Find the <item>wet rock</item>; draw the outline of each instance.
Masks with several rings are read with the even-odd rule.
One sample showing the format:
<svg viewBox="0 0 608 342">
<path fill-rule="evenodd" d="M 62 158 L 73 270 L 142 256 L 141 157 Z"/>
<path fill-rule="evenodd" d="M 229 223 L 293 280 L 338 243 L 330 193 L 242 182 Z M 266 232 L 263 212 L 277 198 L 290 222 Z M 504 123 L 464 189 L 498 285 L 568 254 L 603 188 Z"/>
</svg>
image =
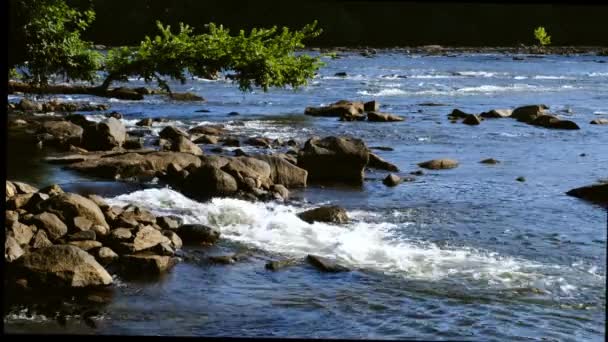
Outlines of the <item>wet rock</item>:
<svg viewBox="0 0 608 342">
<path fill-rule="evenodd" d="M 419 175 L 424 175 L 424 171 L 420 170 L 418 170 L 410 172 L 411 175 L 416 175 L 421 176 Z"/>
<path fill-rule="evenodd" d="M 198 126 L 191 129 L 189 131 L 190 134 L 201 134 L 206 135 L 217 136 L 224 135 L 226 132 L 224 128 L 220 126 L 210 126 L 204 125 L 202 126 Z"/>
<path fill-rule="evenodd" d="M 492 158 L 488 158 L 488 159 L 481 160 L 480 163 L 487 164 L 497 164 L 501 162 L 497 160 Z"/>
<path fill-rule="evenodd" d="M 218 144 L 219 140 L 220 139 L 216 136 L 203 134 L 204 135 L 197 135 L 193 140 L 194 143 L 199 144 Z"/>
<path fill-rule="evenodd" d="M 118 228 L 110 231 L 109 238 L 117 242 L 126 242 L 131 240 L 133 235 L 132 234 L 131 230 L 126 228 Z"/>
<path fill-rule="evenodd" d="M 47 235 L 45 231 L 43 230 L 38 230 L 35 235 L 32 244 L 31 244 L 34 249 L 36 249 L 48 247 L 53 245 L 53 243 L 49 240 Z"/>
<path fill-rule="evenodd" d="M 401 178 L 400 177 L 396 175 L 391 173 L 392 174 L 387 175 L 387 177 L 383 180 L 383 184 L 387 186 L 392 187 L 396 186 L 402 182 Z"/>
<path fill-rule="evenodd" d="M 183 242 L 179 235 L 173 231 L 169 230 L 165 230 L 161 233 L 170 240 L 170 244 L 173 249 L 178 250 L 182 248 L 183 244 Z"/>
<path fill-rule="evenodd" d="M 276 193 L 284 200 L 288 199 L 289 195 L 289 190 L 284 186 L 280 184 L 274 184 L 273 186 L 272 184 L 271 191 L 275 193 Z"/>
<path fill-rule="evenodd" d="M 379 111 L 380 105 L 378 101 L 373 100 L 364 103 L 364 111 L 367 112 L 375 112 Z"/>
<path fill-rule="evenodd" d="M 373 122 L 387 122 L 404 121 L 404 118 L 403 118 L 399 116 L 387 113 L 373 112 L 369 112 L 368 111 L 367 116 L 368 121 Z"/>
<path fill-rule="evenodd" d="M 364 113 L 364 103 L 360 102 L 352 102 L 344 100 L 341 100 L 337 102 L 328 106 L 320 107 L 308 107 L 304 110 L 306 115 L 314 116 L 331 117 L 353 116 Z"/>
<path fill-rule="evenodd" d="M 346 77 L 347 75 L 347 73 L 345 72 L 338 72 L 333 75 L 336 77 Z"/>
<path fill-rule="evenodd" d="M 248 154 L 241 149 L 240 148 L 233 151 L 234 155 L 238 157 L 239 156 L 249 156 L 249 154 Z"/>
<path fill-rule="evenodd" d="M 392 171 L 393 172 L 397 172 L 399 171 L 398 167 L 393 164 L 390 163 L 381 158 L 377 155 L 373 153 L 369 153 L 369 161 L 367 166 L 371 168 L 382 170 Z"/>
<path fill-rule="evenodd" d="M 41 112 L 42 110 L 42 105 L 41 103 L 37 103 L 30 100 L 24 98 L 17 104 L 16 108 L 23 111 L 30 111 Z"/>
<path fill-rule="evenodd" d="M 185 244 L 189 244 L 214 243 L 219 239 L 220 235 L 220 231 L 214 228 L 199 224 L 187 224 L 182 226 L 178 229 L 177 233 L 182 240 Z"/>
<path fill-rule="evenodd" d="M 281 184 L 289 188 L 306 187 L 307 185 L 308 171 L 291 163 L 280 157 L 271 155 L 258 155 L 253 157 L 255 158 L 264 161 L 270 166 L 270 178 L 274 184 Z"/>
<path fill-rule="evenodd" d="M 113 112 L 105 114 L 106 117 L 109 118 L 113 118 L 119 120 L 120 120 L 124 117 L 123 116 L 121 113 L 114 111 Z"/>
<path fill-rule="evenodd" d="M 347 267 L 340 265 L 335 261 L 327 258 L 315 255 L 308 255 L 306 259 L 310 264 L 314 266 L 321 271 L 335 273 L 340 272 L 344 272 L 351 271 Z"/>
<path fill-rule="evenodd" d="M 459 119 L 464 119 L 473 114 L 466 113 L 458 109 L 454 109 L 449 115 L 448 113 L 448 119 L 452 120 Z"/>
<path fill-rule="evenodd" d="M 14 262 L 15 261 L 25 254 L 25 253 L 18 243 L 15 238 L 9 235 L 10 236 L 6 236 L 5 243 L 5 262 L 10 263 Z"/>
<path fill-rule="evenodd" d="M 5 227 L 9 227 L 13 225 L 13 223 L 18 222 L 19 220 L 19 215 L 16 211 L 8 210 L 6 211 L 5 212 Z"/>
<path fill-rule="evenodd" d="M 245 142 L 245 144 L 258 147 L 269 148 L 271 147 L 272 140 L 267 138 L 259 137 L 254 137 L 247 139 Z"/>
<path fill-rule="evenodd" d="M 152 118 L 144 118 L 136 123 L 135 125 L 142 127 L 151 127 L 153 122 Z"/>
<path fill-rule="evenodd" d="M 82 231 L 72 234 L 68 236 L 68 241 L 79 241 L 92 240 L 96 240 L 96 234 L 94 231 L 90 230 L 85 230 L 87 231 Z"/>
<path fill-rule="evenodd" d="M 86 197 L 98 206 L 102 211 L 107 209 L 109 206 L 105 200 L 100 196 L 94 194 L 90 194 L 86 196 Z"/>
<path fill-rule="evenodd" d="M 298 166 L 308 171 L 308 179 L 311 181 L 329 181 L 358 184 L 363 184 L 364 176 L 364 169 L 369 160 L 369 152 L 363 140 L 351 138 L 330 136 L 322 139 L 316 138 L 312 138 L 307 141 L 303 149 L 299 151 L 298 158 Z"/>
<path fill-rule="evenodd" d="M 188 134 L 184 131 L 182 129 L 171 126 L 168 126 L 164 128 L 164 129 L 160 131 L 159 136 L 160 138 L 165 139 L 172 141 L 176 140 L 180 137 L 188 138 Z"/>
<path fill-rule="evenodd" d="M 590 124 L 601 125 L 608 125 L 608 119 L 604 118 L 599 118 L 601 119 L 595 119 L 590 122 Z"/>
<path fill-rule="evenodd" d="M 241 115 L 237 112 L 231 112 L 226 115 L 228 116 L 236 116 Z"/>
<path fill-rule="evenodd" d="M 107 247 L 102 247 L 97 251 L 96 255 L 97 259 L 101 264 L 106 265 L 110 264 L 118 260 L 119 256 L 114 251 Z"/>
<path fill-rule="evenodd" d="M 7 234 L 15 239 L 19 245 L 24 246 L 28 245 L 34 235 L 34 233 L 30 227 L 26 225 L 19 222 L 14 222 L 8 229 Z"/>
<path fill-rule="evenodd" d="M 222 255 L 218 256 L 212 256 L 208 257 L 208 260 L 214 263 L 225 264 L 233 264 L 237 261 L 234 259 L 234 255 Z"/>
<path fill-rule="evenodd" d="M 369 147 L 369 149 L 373 149 L 385 151 L 393 151 L 394 149 L 390 147 L 378 146 L 371 146 L 373 147 Z"/>
<path fill-rule="evenodd" d="M 241 147 L 240 142 L 238 138 L 230 137 L 228 137 L 223 139 L 223 146 L 232 147 Z"/>
<path fill-rule="evenodd" d="M 101 210 L 94 202 L 82 196 L 71 193 L 64 193 L 52 197 L 40 204 L 41 210 L 57 215 L 58 218 L 65 222 L 72 222 L 75 217 L 81 216 L 91 221 L 95 225 L 101 225 L 105 227 L 109 227 Z"/>
<path fill-rule="evenodd" d="M 361 113 L 357 113 L 355 114 L 347 113 L 349 114 L 344 114 L 340 117 L 340 121 L 363 121 L 366 119 L 366 115 Z"/>
<path fill-rule="evenodd" d="M 44 286 L 53 287 L 84 287 L 108 285 L 112 283 L 112 278 L 104 268 L 89 254 L 78 247 L 66 245 L 59 245 L 38 249 L 24 256 L 17 261 L 20 268 L 26 276 L 28 283 L 36 283 Z"/>
<path fill-rule="evenodd" d="M 146 226 L 138 231 L 133 242 L 135 251 L 142 251 L 153 247 L 159 244 L 165 243 L 170 244 L 171 242 L 168 238 L 164 236 L 161 232 L 155 229 L 150 226 Z"/>
<path fill-rule="evenodd" d="M 436 160 L 431 160 L 423 162 L 418 164 L 418 166 L 423 168 L 436 170 L 439 169 L 449 169 L 457 167 L 459 164 L 456 160 L 450 159 L 434 159 Z"/>
<path fill-rule="evenodd" d="M 472 114 L 470 114 L 463 120 L 463 124 L 472 125 L 479 125 L 481 122 L 480 118 L 476 115 Z"/>
<path fill-rule="evenodd" d="M 234 194 L 238 189 L 238 184 L 234 177 L 220 169 L 211 165 L 205 165 L 195 170 L 185 178 L 183 188 L 188 194 L 209 195 L 217 195 L 222 196 Z"/>
<path fill-rule="evenodd" d="M 175 251 L 171 245 L 170 243 L 164 242 L 154 246 L 151 250 L 154 254 L 164 256 L 173 256 L 175 255 Z"/>
<path fill-rule="evenodd" d="M 551 115 L 541 115 L 529 123 L 532 125 L 555 129 L 580 129 L 576 123 L 566 120 L 561 120 L 555 116 Z"/>
<path fill-rule="evenodd" d="M 204 101 L 206 100 L 202 97 L 192 93 L 187 92 L 185 93 L 171 93 L 170 97 L 172 100 L 181 101 Z"/>
<path fill-rule="evenodd" d="M 298 263 L 298 260 L 294 259 L 286 259 L 284 260 L 277 260 L 266 263 L 265 268 L 269 270 L 276 271 L 280 270 L 280 269 L 288 267 L 294 265 Z"/>
<path fill-rule="evenodd" d="M 144 275 L 160 275 L 170 270 L 177 262 L 177 258 L 169 256 L 164 256 L 149 254 L 133 254 L 129 255 L 124 255 L 120 257 L 119 262 L 123 272 L 128 273 L 138 272 L 135 274 Z"/>
<path fill-rule="evenodd" d="M 594 203 L 599 204 L 603 206 L 608 206 L 608 183 L 601 183 L 577 188 L 570 190 L 565 194 L 575 197 Z"/>
<path fill-rule="evenodd" d="M 22 182 L 14 181 L 12 183 L 15 188 L 16 189 L 18 194 L 30 194 L 38 192 L 38 189 L 28 184 Z"/>
<path fill-rule="evenodd" d="M 126 140 L 125 141 L 123 145 L 124 149 L 136 150 L 143 149 L 144 147 L 144 139 L 142 138 L 130 138 Z"/>
<path fill-rule="evenodd" d="M 173 217 L 167 216 L 161 216 L 163 217 L 158 217 L 156 218 L 156 222 L 162 229 L 167 230 L 177 230 L 181 224 L 181 220 L 179 220 Z"/>
<path fill-rule="evenodd" d="M 11 197 L 15 196 L 18 192 L 17 188 L 15 186 L 12 182 L 8 181 L 6 181 L 6 196 L 10 198 Z"/>
<path fill-rule="evenodd" d="M 479 115 L 483 118 L 503 118 L 512 116 L 513 110 L 507 109 L 494 109 L 487 112 L 484 112 Z"/>
<path fill-rule="evenodd" d="M 44 212 L 33 217 L 33 222 L 37 227 L 39 229 L 45 230 L 47 234 L 51 241 L 55 241 L 67 234 L 68 228 L 62 220 L 56 215 L 52 213 Z"/>
<path fill-rule="evenodd" d="M 516 178 L 516 181 L 523 182 L 527 181 L 526 180 L 525 177 L 521 176 L 520 176 Z"/>
<path fill-rule="evenodd" d="M 511 118 L 517 119 L 517 121 L 529 123 L 533 121 L 538 117 L 544 114 L 548 107 L 545 105 L 527 105 L 529 106 L 524 106 L 516 108 L 512 113 Z"/>
<path fill-rule="evenodd" d="M 51 185 L 41 189 L 40 190 L 39 192 L 47 194 L 50 196 L 52 196 L 58 194 L 64 193 L 63 189 L 58 185 L 56 184 L 52 184 L 54 185 Z"/>
<path fill-rule="evenodd" d="M 43 202 L 49 198 L 50 198 L 50 196 L 44 193 L 40 192 L 36 193 L 30 194 L 27 195 L 31 195 L 30 199 L 28 200 L 26 204 L 21 207 L 23 209 L 34 212 L 40 212 L 40 206 Z M 19 196 L 15 196 L 16 199 Z"/>
<path fill-rule="evenodd" d="M 69 241 L 68 244 L 79 248 L 83 250 L 84 251 L 89 251 L 96 248 L 100 248 L 102 247 L 102 243 L 98 241 L 90 240 L 80 240 L 78 241 Z"/>
<path fill-rule="evenodd" d="M 305 211 L 296 215 L 304 221 L 311 224 L 315 222 L 337 223 L 340 224 L 348 223 L 349 219 L 346 210 L 340 207 L 336 206 L 325 206 Z"/>
<path fill-rule="evenodd" d="M 108 118 L 94 125 L 86 127 L 82 136 L 82 146 L 89 151 L 100 151 L 111 150 L 118 147 L 121 147 L 125 141 L 127 136 L 124 124 L 120 121 L 114 118 Z"/>
<path fill-rule="evenodd" d="M 95 122 L 87 120 L 87 119 L 84 115 L 80 114 L 71 114 L 66 116 L 65 115 L 65 120 L 81 127 L 82 128 L 87 127 L 91 125 L 95 125 Z M 83 131 L 81 131 L 80 135 L 82 135 Z"/>
<path fill-rule="evenodd" d="M 171 141 L 169 150 L 176 152 L 190 153 L 197 156 L 203 155 L 203 152 L 200 147 L 195 144 L 186 137 L 180 136 Z"/>
<path fill-rule="evenodd" d="M 67 121 L 45 121 L 42 125 L 40 133 L 46 133 L 50 134 L 57 139 L 65 139 L 73 137 L 80 139 L 83 134 L 83 128 L 71 122 Z"/>
</svg>

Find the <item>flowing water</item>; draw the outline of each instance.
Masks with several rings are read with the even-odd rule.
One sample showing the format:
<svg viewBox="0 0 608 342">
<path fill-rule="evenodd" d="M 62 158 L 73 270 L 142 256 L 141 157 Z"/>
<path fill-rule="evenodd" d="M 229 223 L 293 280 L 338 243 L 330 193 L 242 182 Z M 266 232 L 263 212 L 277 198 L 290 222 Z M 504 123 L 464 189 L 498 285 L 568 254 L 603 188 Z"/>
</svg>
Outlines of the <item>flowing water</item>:
<svg viewBox="0 0 608 342">
<path fill-rule="evenodd" d="M 594 118 L 608 118 L 608 58 L 595 56 L 548 56 L 515 60 L 509 55 L 418 56 L 385 51 L 370 59 L 353 53 L 332 61 L 302 90 L 277 89 L 243 94 L 229 81 L 195 79 L 184 85 L 174 84 L 175 90 L 195 92 L 209 100 L 205 103 L 173 102 L 159 96 L 148 96 L 143 102 L 61 95 L 64 100 L 85 100 L 109 103 L 131 127 L 142 117 L 167 117 L 171 121 L 154 125 L 154 135 L 167 124 L 189 128 L 203 123 L 222 122 L 235 134 L 303 140 L 311 136 L 346 135 L 362 138 L 369 146 L 391 146 L 394 151 L 376 151 L 381 157 L 397 165 L 404 175 L 417 169 L 416 163 L 435 158 L 455 158 L 461 163 L 457 169 L 432 171 L 391 189 L 381 183 L 387 172 L 369 171 L 361 188 L 314 186 L 293 192 L 291 203 L 256 203 L 220 198 L 204 203 L 196 202 L 168 188 L 153 184 L 131 185 L 91 179 L 36 160 L 24 147 L 9 147 L 8 177 L 43 185 L 59 182 L 67 191 L 96 191 L 115 204 L 137 203 L 159 214 L 178 215 L 188 222 L 219 226 L 224 239 L 210 250 L 187 248 L 190 255 L 247 251 L 251 257 L 233 265 L 213 265 L 188 257 L 162 279 L 148 283 L 117 278 L 111 301 L 95 316 L 96 328 L 89 327 L 78 317 L 70 317 L 65 325 L 26 306 L 12 306 L 4 320 L 6 331 L 117 334 L 221 336 L 262 336 L 328 338 L 514 340 L 603 340 L 605 332 L 606 210 L 564 194 L 569 190 L 608 177 L 608 127 L 588 124 Z M 581 126 L 579 131 L 548 130 L 507 119 L 488 119 L 478 126 L 450 123 L 446 116 L 454 107 L 472 113 L 539 103 L 547 104 L 552 112 Z M 303 116 L 304 107 L 331 103 L 341 99 L 380 101 L 382 111 L 404 116 L 406 121 L 395 123 L 340 122 L 335 119 Z M 265 261 L 286 257 L 301 257 L 310 253 L 336 258 L 353 269 L 352 273 L 324 274 L 303 263 L 277 272 L 264 270 Z M 301 221 L 295 214 L 305 209 L 329 203 L 345 206 L 353 222 L 339 226 Z M 491 157 L 502 161 L 496 165 L 479 164 L 480 160 Z M 88 118 L 99 121 L 104 116 L 92 113 Z M 344 70 L 346 77 L 333 76 Z M 134 79 L 129 85 L 144 84 Z M 525 183 L 514 180 L 523 175 Z"/>
</svg>

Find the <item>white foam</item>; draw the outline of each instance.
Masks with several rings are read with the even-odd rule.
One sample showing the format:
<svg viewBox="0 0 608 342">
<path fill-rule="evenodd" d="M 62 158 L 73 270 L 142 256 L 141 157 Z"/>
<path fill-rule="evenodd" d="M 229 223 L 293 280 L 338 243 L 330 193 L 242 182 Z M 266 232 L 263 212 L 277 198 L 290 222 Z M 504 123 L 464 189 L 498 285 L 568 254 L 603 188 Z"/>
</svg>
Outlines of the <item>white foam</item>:
<svg viewBox="0 0 608 342">
<path fill-rule="evenodd" d="M 560 76 L 542 75 L 537 75 L 532 78 L 537 79 L 541 79 L 554 80 L 558 80 L 562 79 L 567 80 L 573 80 L 577 78 L 565 76 Z"/>
<path fill-rule="evenodd" d="M 457 74 L 462 76 L 481 77 L 488 78 L 496 76 L 497 74 L 496 72 L 480 71 L 464 71 L 460 72 L 457 72 Z"/>
<path fill-rule="evenodd" d="M 608 77 L 608 72 L 593 72 L 586 74 L 590 77 Z"/>
<path fill-rule="evenodd" d="M 41 314 L 31 313 L 29 309 L 25 308 L 17 312 L 13 312 L 9 313 L 4 316 L 4 322 L 11 321 L 33 321 L 37 322 L 46 321 L 50 319 L 46 316 Z"/>
<path fill-rule="evenodd" d="M 351 213 L 355 222 L 340 226 L 321 223 L 309 224 L 299 219 L 295 214 L 301 210 L 293 206 L 271 203 L 254 203 L 233 199 L 215 199 L 206 203 L 199 203 L 167 188 L 142 190 L 107 200 L 109 204 L 124 205 L 132 203 L 145 207 L 158 215 L 179 215 L 187 223 L 197 223 L 210 225 L 220 229 L 224 238 L 250 245 L 272 252 L 297 257 L 314 254 L 335 258 L 352 267 L 374 270 L 420 280 L 460 279 L 502 288 L 533 286 L 551 292 L 547 288 L 557 292 L 573 290 L 562 276 L 544 273 L 548 266 L 532 261 L 501 256 L 495 253 L 463 247 L 454 248 L 438 246 L 432 243 L 404 238 L 402 233 L 407 227 L 386 222 L 374 223 L 359 220 L 367 216 L 360 212 Z M 554 273 L 560 266 L 551 266 L 548 271 Z"/>
<path fill-rule="evenodd" d="M 366 90 L 359 91 L 356 93 L 362 95 L 367 96 L 391 96 L 404 95 L 408 94 L 408 92 L 401 89 L 395 88 L 388 88 L 375 92 L 368 91 Z"/>
</svg>

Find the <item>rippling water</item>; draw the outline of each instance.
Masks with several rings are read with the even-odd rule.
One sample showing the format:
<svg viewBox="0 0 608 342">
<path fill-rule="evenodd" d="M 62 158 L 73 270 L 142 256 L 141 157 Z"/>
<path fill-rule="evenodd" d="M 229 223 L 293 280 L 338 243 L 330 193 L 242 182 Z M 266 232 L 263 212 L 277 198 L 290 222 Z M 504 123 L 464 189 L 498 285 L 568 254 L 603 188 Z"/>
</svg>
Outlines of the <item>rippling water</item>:
<svg viewBox="0 0 608 342">
<path fill-rule="evenodd" d="M 190 127 L 206 122 L 222 122 L 235 133 L 253 136 L 305 139 L 312 135 L 350 135 L 364 139 L 369 146 L 391 146 L 395 151 L 377 153 L 398 166 L 404 175 L 417 169 L 416 163 L 446 156 L 461 161 L 457 169 L 433 171 L 392 189 L 380 182 L 387 172 L 370 171 L 362 188 L 326 188 L 314 186 L 293 193 L 294 201 L 287 204 L 245 202 L 232 199 L 215 199 L 206 203 L 197 203 L 168 188 L 133 188 L 92 180 L 49 165 L 42 167 L 23 166 L 22 154 L 9 148 L 8 176 L 42 185 L 56 182 L 71 190 L 98 189 L 113 203 L 138 203 L 158 214 L 175 214 L 187 221 L 219 226 L 225 239 L 210 250 L 187 249 L 188 254 L 251 251 L 249 259 L 230 266 L 208 264 L 195 258 L 187 259 L 160 281 L 142 283 L 118 279 L 112 300 L 96 317 L 97 328 L 89 328 L 76 316 L 60 327 L 54 319 L 21 307 L 12 308 L 4 320 L 7 331 L 99 333 L 105 334 L 271 336 L 321 338 L 401 338 L 499 340 L 543 339 L 570 341 L 603 340 L 605 323 L 606 211 L 565 194 L 568 189 L 589 184 L 608 176 L 608 127 L 588 124 L 594 118 L 608 117 L 608 58 L 593 56 L 527 58 L 520 62 L 507 55 L 462 55 L 450 57 L 403 55 L 387 51 L 369 59 L 352 53 L 328 63 L 310 85 L 296 92 L 286 89 L 242 94 L 228 81 L 195 80 L 174 89 L 198 93 L 209 101 L 203 104 L 173 102 L 153 95 L 142 102 L 69 96 L 62 99 L 107 102 L 124 115 L 128 127 L 143 117 L 165 116 L 172 121 L 154 126 L 155 135 L 166 125 Z M 547 104 L 553 113 L 579 124 L 581 131 L 547 130 L 507 119 L 487 120 L 477 127 L 450 123 L 445 116 L 454 108 L 474 112 L 539 103 Z M 338 122 L 336 118 L 315 118 L 302 115 L 306 106 L 327 104 L 342 99 L 380 101 L 381 110 L 406 117 L 403 123 Z M 355 270 L 345 274 L 322 274 L 304 263 L 275 273 L 264 270 L 264 263 L 272 258 L 303 256 L 310 253 L 334 257 Z M 347 225 L 306 224 L 294 214 L 320 204 L 334 203 L 346 207 L 353 221 Z M 479 164 L 480 160 L 491 157 L 502 161 L 497 165 Z M 91 120 L 100 120 L 103 115 L 89 115 Z M 523 183 L 514 180 L 521 175 L 528 180 Z M 333 76 L 345 70 L 347 77 Z M 240 116 L 226 116 L 235 110 Z M 431 101 L 438 106 L 420 105 Z"/>
</svg>

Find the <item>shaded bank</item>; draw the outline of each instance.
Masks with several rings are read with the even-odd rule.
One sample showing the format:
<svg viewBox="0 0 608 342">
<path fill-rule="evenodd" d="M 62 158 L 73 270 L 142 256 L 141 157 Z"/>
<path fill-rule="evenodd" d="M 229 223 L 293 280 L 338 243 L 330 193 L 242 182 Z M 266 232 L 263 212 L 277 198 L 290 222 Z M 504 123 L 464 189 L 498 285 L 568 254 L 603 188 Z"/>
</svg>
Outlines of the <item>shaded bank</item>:
<svg viewBox="0 0 608 342">
<path fill-rule="evenodd" d="M 300 27 L 317 19 L 324 32 L 321 36 L 307 44 L 318 46 L 351 46 L 366 45 L 378 47 L 395 46 L 411 46 L 433 44 L 460 46 L 510 46 L 535 43 L 532 32 L 535 27 L 543 25 L 552 37 L 553 45 L 607 45 L 608 27 L 602 24 L 608 15 L 608 6 L 590 5 L 491 3 L 452 3 L 432 2 L 316 0 L 297 2 L 270 0 L 251 2 L 231 0 L 212 0 L 206 1 L 186 0 L 175 2 L 156 0 L 134 0 L 125 6 L 124 2 L 103 0 L 92 0 L 98 16 L 86 36 L 99 44 L 114 45 L 127 45 L 139 42 L 144 35 L 155 33 L 155 20 L 159 19 L 168 24 L 176 25 L 180 20 L 201 29 L 208 22 L 220 23 L 234 30 L 263 26 L 284 25 L 294 28 Z M 77 4 L 82 1 L 73 0 L 68 2 Z"/>
</svg>

